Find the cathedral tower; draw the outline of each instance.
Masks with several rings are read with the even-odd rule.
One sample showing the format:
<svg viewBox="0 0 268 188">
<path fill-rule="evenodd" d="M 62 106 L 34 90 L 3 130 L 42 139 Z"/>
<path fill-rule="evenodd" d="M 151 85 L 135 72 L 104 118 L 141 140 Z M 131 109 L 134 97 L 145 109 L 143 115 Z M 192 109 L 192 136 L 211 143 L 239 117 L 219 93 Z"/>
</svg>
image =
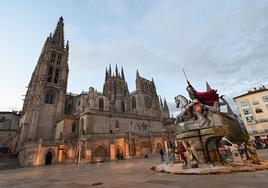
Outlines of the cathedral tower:
<svg viewBox="0 0 268 188">
<path fill-rule="evenodd" d="M 121 68 L 121 75 L 118 69 L 116 64 L 115 73 L 116 74 L 113 73 L 112 75 L 111 66 L 109 66 L 109 70 L 106 69 L 105 78 L 105 82 L 103 88 L 103 94 L 109 99 L 110 103 L 110 110 L 116 112 L 124 112 L 122 113 L 129 111 L 129 92 L 127 83 L 125 79 L 123 68 Z"/>
<path fill-rule="evenodd" d="M 137 105 L 137 109 L 139 114 L 141 114 L 153 116 L 159 116 L 161 115 L 161 111 L 159 102 L 159 98 L 157 94 L 156 88 L 153 78 L 151 81 L 144 78 L 140 76 L 138 71 L 137 69 L 136 76 L 136 85 Z"/>
<path fill-rule="evenodd" d="M 45 43 L 42 50 L 36 66 L 31 78 L 23 105 L 22 114 L 20 121 L 18 138 L 20 142 L 27 140 L 40 139 L 38 138 L 49 139 L 53 139 L 55 135 L 55 127 L 57 119 L 63 115 L 64 111 L 65 98 L 67 86 L 68 72 L 68 65 L 69 45 L 68 40 L 65 46 L 64 39 L 64 25 L 63 18 L 60 17 L 55 30 L 53 34 L 50 34 Z"/>
</svg>

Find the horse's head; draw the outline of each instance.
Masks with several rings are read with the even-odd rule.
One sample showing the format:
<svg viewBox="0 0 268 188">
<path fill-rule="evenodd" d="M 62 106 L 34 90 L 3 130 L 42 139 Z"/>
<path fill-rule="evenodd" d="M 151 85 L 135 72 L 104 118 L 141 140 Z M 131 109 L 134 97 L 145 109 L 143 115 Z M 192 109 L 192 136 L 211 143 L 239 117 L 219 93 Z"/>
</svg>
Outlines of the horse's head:
<svg viewBox="0 0 268 188">
<path fill-rule="evenodd" d="M 175 97 L 175 101 L 177 109 L 178 108 L 180 108 L 188 103 L 188 101 L 184 96 L 180 95 L 179 95 Z"/>
</svg>

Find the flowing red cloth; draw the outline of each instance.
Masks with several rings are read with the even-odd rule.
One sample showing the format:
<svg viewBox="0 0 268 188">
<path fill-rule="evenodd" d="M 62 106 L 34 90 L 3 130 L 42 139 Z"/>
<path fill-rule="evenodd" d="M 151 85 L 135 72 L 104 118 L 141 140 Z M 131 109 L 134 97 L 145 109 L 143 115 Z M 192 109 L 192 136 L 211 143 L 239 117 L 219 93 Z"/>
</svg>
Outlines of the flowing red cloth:
<svg viewBox="0 0 268 188">
<path fill-rule="evenodd" d="M 217 90 L 212 89 L 206 92 L 196 92 L 196 90 L 194 94 L 195 96 L 201 103 L 209 106 L 213 106 L 215 102 L 218 102 L 219 100 L 219 95 L 217 94 Z"/>
</svg>

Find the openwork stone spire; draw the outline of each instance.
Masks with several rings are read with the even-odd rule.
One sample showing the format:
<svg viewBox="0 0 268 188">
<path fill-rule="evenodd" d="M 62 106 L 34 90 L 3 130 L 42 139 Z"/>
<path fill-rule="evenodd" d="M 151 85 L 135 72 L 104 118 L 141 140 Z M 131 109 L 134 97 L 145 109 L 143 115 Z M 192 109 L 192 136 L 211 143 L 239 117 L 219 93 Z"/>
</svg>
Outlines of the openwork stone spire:
<svg viewBox="0 0 268 188">
<path fill-rule="evenodd" d="M 52 36 L 52 40 L 55 45 L 59 47 L 64 48 L 64 25 L 63 18 L 62 16 L 60 17 L 55 30 Z"/>
</svg>

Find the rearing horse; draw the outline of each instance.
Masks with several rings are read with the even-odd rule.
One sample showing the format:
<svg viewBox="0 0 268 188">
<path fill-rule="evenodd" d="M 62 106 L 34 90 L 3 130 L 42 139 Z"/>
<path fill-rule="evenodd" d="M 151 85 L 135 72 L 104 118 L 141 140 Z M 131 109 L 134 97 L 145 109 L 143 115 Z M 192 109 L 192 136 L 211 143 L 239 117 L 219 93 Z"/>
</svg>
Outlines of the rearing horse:
<svg viewBox="0 0 268 188">
<path fill-rule="evenodd" d="M 176 107 L 179 108 L 180 112 L 180 113 L 176 118 L 175 124 L 184 120 L 184 118 L 189 118 L 193 117 L 194 114 L 196 114 L 197 120 L 199 123 L 200 127 L 201 127 L 208 121 L 210 121 L 204 116 L 204 112 L 207 111 L 203 105 L 197 100 L 190 101 L 183 96 L 181 95 L 179 95 L 175 97 Z M 198 110 L 193 110 L 197 108 L 194 107 L 198 107 L 200 109 Z"/>
</svg>

